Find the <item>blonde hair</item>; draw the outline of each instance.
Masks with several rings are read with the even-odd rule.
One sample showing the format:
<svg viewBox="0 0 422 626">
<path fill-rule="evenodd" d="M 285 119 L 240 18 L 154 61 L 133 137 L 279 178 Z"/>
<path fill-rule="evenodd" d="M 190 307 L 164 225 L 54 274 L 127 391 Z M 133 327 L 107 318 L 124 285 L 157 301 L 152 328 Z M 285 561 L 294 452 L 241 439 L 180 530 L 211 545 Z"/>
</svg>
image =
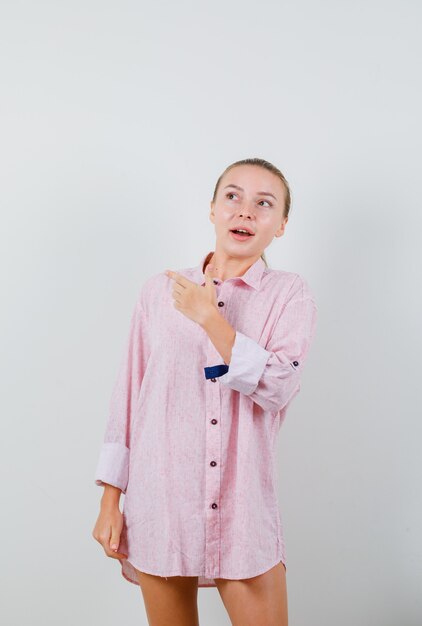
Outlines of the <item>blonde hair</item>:
<svg viewBox="0 0 422 626">
<path fill-rule="evenodd" d="M 234 167 L 242 165 L 252 165 L 261 167 L 276 175 L 284 185 L 286 193 L 284 211 L 284 218 L 288 217 L 291 204 L 291 192 L 287 180 L 281 171 L 271 163 L 263 159 L 257 158 L 249 158 L 237 161 L 229 165 L 222 173 L 219 177 L 215 186 L 212 200 L 214 203 L 220 183 L 224 175 Z M 268 268 L 268 263 L 265 257 L 265 252 L 261 256 L 261 257 Z"/>
</svg>

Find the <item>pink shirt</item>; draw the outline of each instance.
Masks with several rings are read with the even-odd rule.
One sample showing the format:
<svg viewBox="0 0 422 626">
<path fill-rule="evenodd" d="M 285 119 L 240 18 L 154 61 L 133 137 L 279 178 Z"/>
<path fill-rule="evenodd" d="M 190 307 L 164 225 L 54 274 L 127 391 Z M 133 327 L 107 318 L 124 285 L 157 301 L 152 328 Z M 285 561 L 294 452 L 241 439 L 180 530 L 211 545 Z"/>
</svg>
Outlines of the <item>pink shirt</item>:
<svg viewBox="0 0 422 626">
<path fill-rule="evenodd" d="M 244 579 L 262 574 L 281 561 L 286 566 L 285 546 L 276 488 L 275 449 L 278 432 L 290 403 L 299 391 L 301 376 L 316 327 L 317 307 L 306 281 L 296 273 L 268 268 L 260 257 L 243 276 L 215 281 L 219 311 L 237 331 L 228 367 L 204 330 L 174 307 L 172 294 L 173 280 L 161 272 L 147 279 L 141 289 L 131 318 L 130 331 L 111 399 L 109 416 L 95 474 L 96 485 L 108 483 L 118 487 L 125 493 L 123 508 L 123 527 L 119 549 L 129 557 L 121 562 L 122 574 L 128 581 L 139 584 L 134 567 L 144 572 L 161 576 L 198 576 L 198 587 L 216 587 L 214 578 Z M 204 264 L 212 256 L 210 251 L 197 266 L 176 271 L 198 284 L 205 284 Z"/>
</svg>

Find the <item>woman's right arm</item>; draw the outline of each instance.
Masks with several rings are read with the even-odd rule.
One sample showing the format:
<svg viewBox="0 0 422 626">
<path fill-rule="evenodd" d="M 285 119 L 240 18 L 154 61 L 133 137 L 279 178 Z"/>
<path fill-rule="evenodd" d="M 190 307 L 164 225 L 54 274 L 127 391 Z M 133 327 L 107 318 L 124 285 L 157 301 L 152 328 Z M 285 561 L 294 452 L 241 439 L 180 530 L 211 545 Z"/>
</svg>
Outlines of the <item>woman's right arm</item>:
<svg viewBox="0 0 422 626">
<path fill-rule="evenodd" d="M 99 457 L 95 473 L 95 484 L 102 486 L 108 485 L 116 488 L 125 494 L 129 477 L 130 435 L 142 381 L 148 358 L 148 350 L 146 328 L 146 314 L 143 306 L 142 289 L 131 318 L 129 333 L 112 393 L 109 413 Z M 106 487 L 103 496 L 104 501 L 108 503 L 116 498 L 115 493 Z"/>
<path fill-rule="evenodd" d="M 143 300 L 144 292 L 142 288 L 131 317 L 130 326 L 125 348 L 111 396 L 110 409 L 95 474 L 95 484 L 104 487 L 99 514 L 92 535 L 102 546 L 107 556 L 119 559 L 128 558 L 125 554 L 118 552 L 123 523 L 123 515 L 119 508 L 120 494 L 126 492 L 129 476 L 129 463 L 131 428 L 134 422 L 135 413 L 149 352 L 146 329 L 146 314 Z"/>
</svg>

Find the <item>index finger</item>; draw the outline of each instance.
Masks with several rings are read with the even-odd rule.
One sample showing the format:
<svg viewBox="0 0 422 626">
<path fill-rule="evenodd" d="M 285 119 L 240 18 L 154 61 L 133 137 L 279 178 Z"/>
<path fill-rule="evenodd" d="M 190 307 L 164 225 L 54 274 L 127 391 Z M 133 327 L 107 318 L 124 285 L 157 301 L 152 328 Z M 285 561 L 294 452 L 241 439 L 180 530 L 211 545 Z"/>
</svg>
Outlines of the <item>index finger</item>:
<svg viewBox="0 0 422 626">
<path fill-rule="evenodd" d="M 112 558 L 121 559 L 126 559 L 128 555 L 120 552 L 116 552 L 110 548 L 108 547 L 108 543 L 109 542 L 105 541 L 101 543 L 104 551 L 107 556 Z"/>
<path fill-rule="evenodd" d="M 183 286 L 187 286 L 193 281 L 190 281 L 185 277 L 177 272 L 176 272 L 169 270 L 165 270 L 165 274 L 179 284 Z"/>
</svg>

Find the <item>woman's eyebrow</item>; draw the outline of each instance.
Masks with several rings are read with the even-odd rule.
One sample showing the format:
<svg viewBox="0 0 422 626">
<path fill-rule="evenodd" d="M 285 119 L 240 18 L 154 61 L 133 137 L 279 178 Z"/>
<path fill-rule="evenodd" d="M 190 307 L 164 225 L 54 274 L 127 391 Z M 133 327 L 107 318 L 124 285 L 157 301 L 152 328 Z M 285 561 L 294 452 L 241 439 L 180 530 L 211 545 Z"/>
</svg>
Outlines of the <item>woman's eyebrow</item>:
<svg viewBox="0 0 422 626">
<path fill-rule="evenodd" d="M 273 197 L 276 201 L 278 199 L 272 194 L 273 193 L 260 191 L 261 192 L 257 192 L 257 195 L 264 195 Z M 229 187 L 232 187 L 237 189 L 241 191 L 245 191 L 239 186 L 234 184 L 230 184 L 223 188 L 226 189 Z"/>
</svg>

